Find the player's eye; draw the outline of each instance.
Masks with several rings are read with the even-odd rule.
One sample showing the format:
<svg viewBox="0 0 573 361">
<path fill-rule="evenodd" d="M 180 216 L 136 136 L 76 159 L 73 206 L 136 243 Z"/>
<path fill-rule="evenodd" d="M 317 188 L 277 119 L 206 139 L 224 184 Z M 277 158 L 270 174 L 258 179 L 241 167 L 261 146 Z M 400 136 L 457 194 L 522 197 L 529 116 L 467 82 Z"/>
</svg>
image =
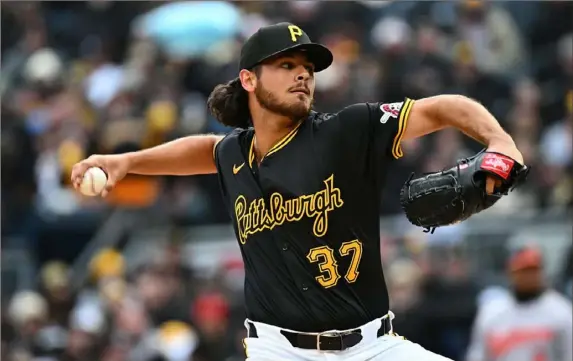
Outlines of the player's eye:
<svg viewBox="0 0 573 361">
<path fill-rule="evenodd" d="M 287 69 L 292 69 L 293 67 L 293 63 L 291 62 L 282 62 L 280 65 L 280 67 Z"/>
<path fill-rule="evenodd" d="M 294 62 L 290 61 L 287 61 L 280 63 L 280 67 L 289 70 L 295 69 L 297 66 Z M 314 65 L 310 64 L 309 65 L 305 65 L 305 69 L 309 72 L 310 76 L 314 74 Z"/>
</svg>

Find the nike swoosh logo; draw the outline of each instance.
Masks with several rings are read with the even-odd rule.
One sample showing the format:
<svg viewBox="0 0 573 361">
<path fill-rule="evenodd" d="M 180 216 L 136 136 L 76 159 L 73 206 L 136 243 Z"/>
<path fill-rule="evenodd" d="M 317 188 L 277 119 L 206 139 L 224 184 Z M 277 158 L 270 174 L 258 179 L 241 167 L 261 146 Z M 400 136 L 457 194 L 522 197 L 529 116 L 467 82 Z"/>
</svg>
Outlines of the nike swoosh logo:
<svg viewBox="0 0 573 361">
<path fill-rule="evenodd" d="M 241 169 L 245 164 L 246 163 L 242 163 L 242 164 L 238 166 L 234 165 L 233 168 L 233 174 L 235 174 L 236 175 Z"/>
</svg>

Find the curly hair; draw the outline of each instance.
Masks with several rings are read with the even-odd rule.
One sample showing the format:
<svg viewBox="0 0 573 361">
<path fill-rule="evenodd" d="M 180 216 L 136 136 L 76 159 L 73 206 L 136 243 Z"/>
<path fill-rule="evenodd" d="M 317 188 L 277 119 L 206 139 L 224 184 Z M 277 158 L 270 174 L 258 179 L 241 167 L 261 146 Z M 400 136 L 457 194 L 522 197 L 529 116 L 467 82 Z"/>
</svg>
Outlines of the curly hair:
<svg viewBox="0 0 573 361">
<path fill-rule="evenodd" d="M 212 115 L 221 123 L 226 126 L 238 128 L 247 128 L 251 123 L 251 119 L 248 103 L 248 94 L 242 86 L 239 78 L 236 78 L 226 83 L 217 85 L 211 93 L 207 101 L 207 106 Z M 260 75 L 260 67 L 256 66 L 253 71 L 258 78 Z"/>
</svg>

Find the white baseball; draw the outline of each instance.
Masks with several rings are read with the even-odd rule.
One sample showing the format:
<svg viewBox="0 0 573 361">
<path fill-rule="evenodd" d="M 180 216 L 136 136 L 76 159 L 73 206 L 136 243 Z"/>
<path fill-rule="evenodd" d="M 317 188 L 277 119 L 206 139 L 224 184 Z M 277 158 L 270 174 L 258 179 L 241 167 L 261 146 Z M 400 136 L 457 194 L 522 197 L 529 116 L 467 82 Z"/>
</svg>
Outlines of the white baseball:
<svg viewBox="0 0 573 361">
<path fill-rule="evenodd" d="M 84 174 L 80 187 L 80 191 L 83 195 L 90 196 L 96 196 L 100 194 L 104 189 L 107 182 L 107 177 L 105 173 L 101 168 L 97 167 L 92 167 L 87 170 Z"/>
</svg>

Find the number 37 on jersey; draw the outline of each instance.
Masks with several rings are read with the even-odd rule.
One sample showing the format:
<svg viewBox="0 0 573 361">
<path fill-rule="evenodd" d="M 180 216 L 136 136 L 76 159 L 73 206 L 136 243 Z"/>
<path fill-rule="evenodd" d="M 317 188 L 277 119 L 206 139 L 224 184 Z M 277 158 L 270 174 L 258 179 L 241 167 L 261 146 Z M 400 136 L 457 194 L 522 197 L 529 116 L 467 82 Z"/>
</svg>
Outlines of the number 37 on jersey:
<svg viewBox="0 0 573 361">
<path fill-rule="evenodd" d="M 337 251 L 328 246 L 321 246 L 310 249 L 306 257 L 310 263 L 317 263 L 321 275 L 316 277 L 317 282 L 324 288 L 329 288 L 337 285 L 341 277 L 341 272 L 337 261 L 338 257 L 351 257 L 350 264 L 344 275 L 344 279 L 349 283 L 354 283 L 357 279 L 359 275 L 359 267 L 362 255 L 362 243 L 358 240 L 347 241 L 343 243 Z"/>
</svg>

